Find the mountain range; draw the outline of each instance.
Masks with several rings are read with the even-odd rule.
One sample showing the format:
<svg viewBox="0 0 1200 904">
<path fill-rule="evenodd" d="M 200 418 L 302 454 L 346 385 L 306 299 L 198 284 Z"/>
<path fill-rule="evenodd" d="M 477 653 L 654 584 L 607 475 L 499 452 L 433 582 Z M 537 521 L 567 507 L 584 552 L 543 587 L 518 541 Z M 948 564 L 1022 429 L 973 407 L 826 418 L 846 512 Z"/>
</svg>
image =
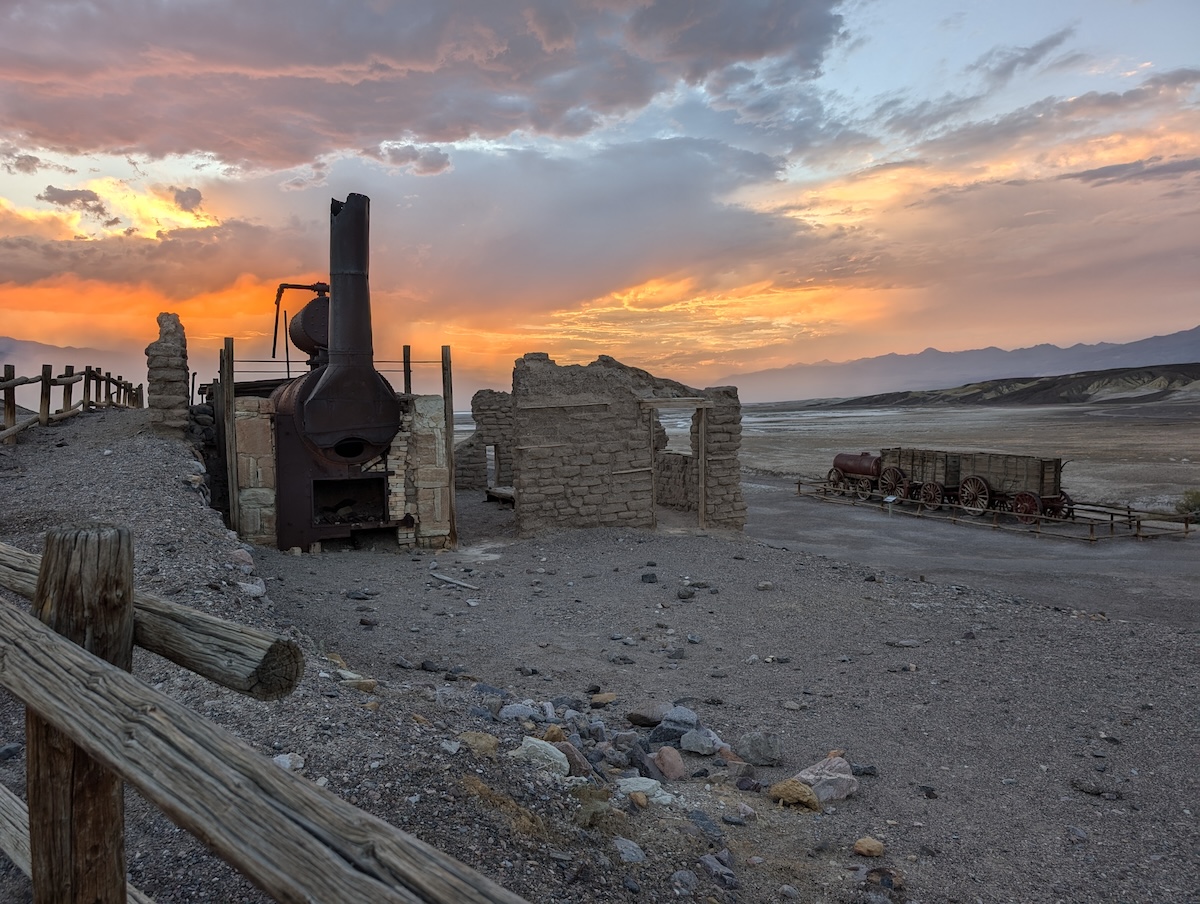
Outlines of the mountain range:
<svg viewBox="0 0 1200 904">
<path fill-rule="evenodd" d="M 995 347 L 948 353 L 931 348 L 916 354 L 892 354 L 837 363 L 795 364 L 786 367 L 728 376 L 715 385 L 736 385 L 742 402 L 762 402 L 859 397 L 891 392 L 936 389 L 995 380 L 1050 376 L 1156 365 L 1200 362 L 1200 326 L 1188 330 L 1126 343 L 1078 344 L 1064 348 L 1049 343 L 1008 351 Z"/>
</svg>

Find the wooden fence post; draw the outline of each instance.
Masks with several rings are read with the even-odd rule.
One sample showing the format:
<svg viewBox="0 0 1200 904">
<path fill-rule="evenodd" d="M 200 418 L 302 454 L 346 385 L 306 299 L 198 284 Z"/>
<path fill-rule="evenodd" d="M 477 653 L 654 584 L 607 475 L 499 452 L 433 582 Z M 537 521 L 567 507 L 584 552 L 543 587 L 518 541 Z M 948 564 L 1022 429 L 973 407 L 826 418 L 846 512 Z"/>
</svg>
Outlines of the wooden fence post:
<svg viewBox="0 0 1200 904">
<path fill-rule="evenodd" d="M 7 385 L 3 392 L 3 426 L 5 430 L 15 426 L 16 420 L 15 388 Z M 4 380 L 7 384 L 15 379 L 15 365 L 4 365 Z M 16 436 L 12 435 L 2 440 L 6 444 L 16 444 Z"/>
<path fill-rule="evenodd" d="M 41 383 L 41 390 L 39 412 L 39 425 L 44 426 L 48 425 L 49 421 L 50 407 L 50 399 L 53 377 L 53 366 L 48 364 L 42 366 Z"/>
<path fill-rule="evenodd" d="M 235 373 L 234 340 L 229 337 L 225 337 L 219 363 L 221 385 L 223 390 L 222 401 L 222 410 L 218 413 L 225 425 L 224 432 L 229 504 L 229 527 L 236 532 L 240 532 L 240 492 L 236 429 Z"/>
<path fill-rule="evenodd" d="M 27 708 L 27 791 L 34 904 L 122 904 L 126 901 L 123 786 L 122 781 L 31 710 Z M 126 528 L 99 526 L 54 529 L 48 533 L 32 610 L 40 620 L 75 643 L 127 671 L 131 670 L 133 637 L 133 556 L 131 534 Z"/>
<path fill-rule="evenodd" d="M 85 366 L 83 385 L 83 412 L 89 412 L 92 406 L 92 383 L 94 374 L 92 366 Z"/>
<path fill-rule="evenodd" d="M 403 392 L 410 395 L 412 391 L 412 373 L 411 350 L 411 345 L 403 345 Z"/>
<path fill-rule="evenodd" d="M 451 548 L 457 548 L 456 500 L 455 495 L 454 430 L 453 394 L 452 385 L 451 347 L 445 344 L 442 348 L 442 366 L 446 459 L 448 472 L 449 516 L 449 529 L 448 542 Z"/>
<path fill-rule="evenodd" d="M 105 400 L 105 407 L 113 407 L 113 385 L 112 376 L 110 371 L 104 371 L 104 378 Z"/>
<path fill-rule="evenodd" d="M 61 411 L 66 412 L 70 411 L 72 407 L 73 387 L 73 382 L 64 382 L 63 387 L 62 406 Z M 74 365 L 66 365 L 64 369 L 64 376 L 70 379 L 74 374 Z"/>
</svg>

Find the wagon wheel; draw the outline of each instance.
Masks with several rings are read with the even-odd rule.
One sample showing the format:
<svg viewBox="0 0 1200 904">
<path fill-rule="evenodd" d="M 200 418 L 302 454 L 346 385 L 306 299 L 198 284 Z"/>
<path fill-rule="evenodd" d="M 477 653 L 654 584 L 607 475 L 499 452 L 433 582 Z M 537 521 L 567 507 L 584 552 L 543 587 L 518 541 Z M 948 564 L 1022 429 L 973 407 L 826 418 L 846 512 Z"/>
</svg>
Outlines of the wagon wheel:
<svg viewBox="0 0 1200 904">
<path fill-rule="evenodd" d="M 959 501 L 964 510 L 971 515 L 979 516 L 985 513 L 991 502 L 991 492 L 987 482 L 984 478 L 976 476 L 969 476 L 962 481 L 959 490 Z"/>
<path fill-rule="evenodd" d="M 902 478 L 896 486 L 894 492 L 898 502 L 901 502 L 909 498 L 910 490 L 914 489 L 914 484 L 907 478 Z"/>
<path fill-rule="evenodd" d="M 920 485 L 919 492 L 920 508 L 923 510 L 935 511 L 941 508 L 945 497 L 945 491 L 941 484 L 934 482 L 927 482 Z"/>
<path fill-rule="evenodd" d="M 847 488 L 845 476 L 841 470 L 837 468 L 832 468 L 827 475 L 827 481 L 832 492 L 836 495 L 845 495 Z"/>
<path fill-rule="evenodd" d="M 887 467 L 882 472 L 879 479 L 879 490 L 883 497 L 894 496 L 902 496 L 900 489 L 901 485 L 904 480 L 904 474 L 900 469 L 893 467 Z"/>
<path fill-rule="evenodd" d="M 1073 520 L 1074 516 L 1073 499 L 1063 491 L 1058 496 L 1045 501 L 1043 509 L 1044 514 L 1056 520 Z"/>
<path fill-rule="evenodd" d="M 873 490 L 872 482 L 870 478 L 866 477 L 860 477 L 854 484 L 854 492 L 857 498 L 861 500 L 867 500 L 871 497 Z"/>
<path fill-rule="evenodd" d="M 1020 523 L 1025 524 L 1033 524 L 1037 522 L 1042 511 L 1041 498 L 1037 495 L 1024 490 L 1016 494 L 1013 501 L 1013 511 Z"/>
</svg>

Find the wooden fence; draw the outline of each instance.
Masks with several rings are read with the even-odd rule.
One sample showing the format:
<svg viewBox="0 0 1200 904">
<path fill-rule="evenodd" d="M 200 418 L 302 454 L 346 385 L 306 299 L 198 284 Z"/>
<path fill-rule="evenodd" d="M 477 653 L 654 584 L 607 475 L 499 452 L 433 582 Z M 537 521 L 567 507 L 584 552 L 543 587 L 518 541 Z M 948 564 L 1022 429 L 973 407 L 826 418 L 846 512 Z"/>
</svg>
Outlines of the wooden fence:
<svg viewBox="0 0 1200 904">
<path fill-rule="evenodd" d="M 142 408 L 145 404 L 143 383 L 136 386 L 119 375 L 115 377 L 94 367 L 86 367 L 83 373 L 76 373 L 74 366 L 68 365 L 60 376 L 53 376 L 53 365 L 43 365 L 39 376 L 16 376 L 14 365 L 4 365 L 0 389 L 3 395 L 3 428 L 0 432 L 0 442 L 11 444 L 16 442 L 16 434 L 36 424 L 41 426 L 99 407 Z M 17 421 L 16 387 L 40 383 L 40 400 L 38 413 Z M 55 387 L 61 388 L 61 406 L 52 411 L 52 392 Z M 82 381 L 82 398 L 73 402 L 74 385 Z"/>
<path fill-rule="evenodd" d="M 0 847 L 33 878 L 35 904 L 119 904 L 149 901 L 140 891 L 126 888 L 121 784 L 126 781 L 179 826 L 189 830 L 277 902 L 357 904 L 523 904 L 519 898 L 463 864 L 273 763 L 227 732 L 128 674 L 133 642 L 162 653 L 164 645 L 180 659 L 178 645 L 165 645 L 145 625 L 163 602 L 132 590 L 132 540 L 124 528 L 86 527 L 49 531 L 32 592 L 34 617 L 0 600 L 0 684 L 27 705 L 27 804 L 0 788 Z M 230 633 L 262 634 L 215 619 L 175 605 L 167 620 L 207 654 L 191 655 L 227 686 L 246 685 L 245 662 L 223 675 L 222 664 Z M 0 584 L 28 596 L 35 557 L 7 549 L 9 565 L 0 565 Z"/>
</svg>

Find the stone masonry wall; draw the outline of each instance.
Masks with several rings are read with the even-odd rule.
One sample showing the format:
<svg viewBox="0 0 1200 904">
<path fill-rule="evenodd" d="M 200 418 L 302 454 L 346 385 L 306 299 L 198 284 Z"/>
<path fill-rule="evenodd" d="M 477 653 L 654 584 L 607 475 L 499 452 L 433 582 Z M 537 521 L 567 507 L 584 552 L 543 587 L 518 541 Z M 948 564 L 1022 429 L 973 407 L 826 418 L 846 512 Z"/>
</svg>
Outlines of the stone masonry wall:
<svg viewBox="0 0 1200 904">
<path fill-rule="evenodd" d="M 742 431 L 741 408 L 736 387 L 727 386 L 705 389 L 704 394 L 713 405 L 707 410 L 706 438 L 706 525 L 740 530 L 744 527 L 747 509 L 742 492 L 739 454 Z M 693 419 L 693 448 L 696 443 L 697 420 Z"/>
<path fill-rule="evenodd" d="M 660 452 L 666 440 L 653 403 L 674 399 L 701 399 L 706 410 L 706 524 L 737 529 L 744 526 L 746 508 L 741 494 L 739 458 L 741 419 L 736 387 L 699 390 L 653 376 L 604 356 L 586 366 L 559 366 L 543 353 L 530 353 L 515 363 L 513 386 L 514 427 L 513 474 L 518 534 L 527 537 L 550 529 L 620 525 L 652 527 L 656 469 L 662 465 L 663 502 L 695 509 L 696 458 Z M 693 418 L 692 451 L 699 449 L 698 418 Z"/>
<path fill-rule="evenodd" d="M 671 452 L 659 452 L 655 459 L 655 497 L 658 504 L 689 511 L 696 511 L 698 497 L 696 489 L 697 475 L 696 459 L 692 456 Z"/>
<path fill-rule="evenodd" d="M 147 357 L 148 404 L 152 428 L 155 432 L 168 435 L 182 436 L 189 426 L 189 406 L 191 397 L 190 374 L 187 357 L 186 336 L 177 314 L 165 312 L 158 314 L 159 338 L 144 349 Z"/>
<path fill-rule="evenodd" d="M 242 539 L 261 545 L 274 545 L 276 541 L 276 485 L 274 420 L 275 406 L 269 398 L 239 397 L 235 399 L 235 432 L 237 448 L 237 488 L 240 516 L 239 534 Z"/>
<path fill-rule="evenodd" d="M 405 414 L 401 430 L 388 457 L 390 490 L 389 507 L 392 519 L 412 522 L 398 529 L 398 541 L 403 545 L 411 543 L 428 548 L 442 548 L 450 542 L 453 489 L 450 484 L 450 465 L 446 452 L 446 428 L 442 396 L 400 396 Z M 404 447 L 400 455 L 397 445 L 401 440 Z M 404 494 L 402 505 L 398 491 L 401 487 Z"/>
<path fill-rule="evenodd" d="M 510 393 L 484 389 L 475 393 L 471 402 L 472 415 L 476 428 L 474 434 L 455 445 L 455 486 L 459 489 L 487 489 L 488 483 L 487 445 L 493 446 L 495 453 L 493 486 L 512 486 L 512 454 L 514 434 L 513 401 Z"/>
<path fill-rule="evenodd" d="M 389 519 L 401 522 L 396 532 L 399 545 L 441 548 L 449 541 L 452 498 L 446 454 L 444 415 L 441 396 L 401 396 L 401 427 L 387 454 Z M 237 447 L 238 495 L 241 521 L 239 533 L 244 540 L 265 546 L 276 544 L 276 491 L 274 405 L 270 398 L 246 397 L 235 398 L 235 428 Z"/>
</svg>

